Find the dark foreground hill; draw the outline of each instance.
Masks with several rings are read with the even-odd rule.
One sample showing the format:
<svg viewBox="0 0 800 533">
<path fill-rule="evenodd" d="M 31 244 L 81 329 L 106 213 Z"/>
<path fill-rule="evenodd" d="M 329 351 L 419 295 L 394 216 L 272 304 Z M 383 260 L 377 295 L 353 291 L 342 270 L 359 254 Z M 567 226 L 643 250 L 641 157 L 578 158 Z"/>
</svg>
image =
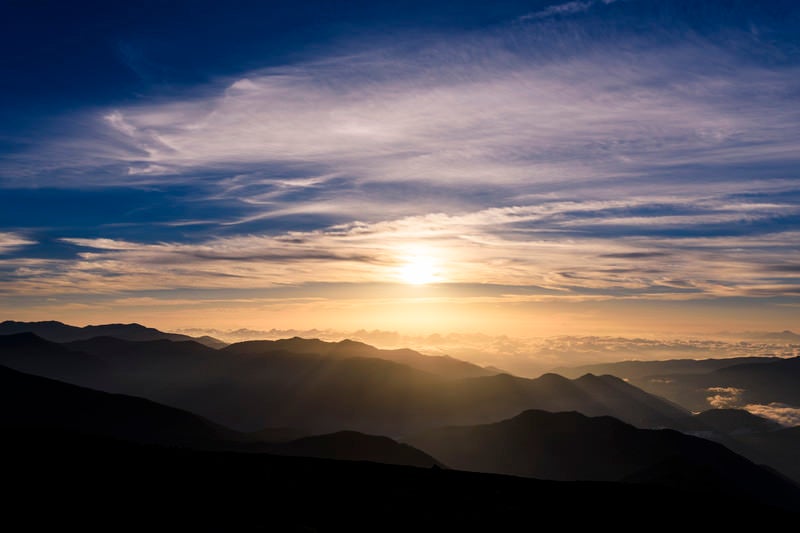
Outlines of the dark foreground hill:
<svg viewBox="0 0 800 533">
<path fill-rule="evenodd" d="M 649 430 L 639 429 L 610 417 L 589 417 L 573 412 L 552 413 L 532 410 L 498 423 L 475 426 L 449 427 L 430 431 L 408 440 L 411 444 L 435 456 L 453 468 L 558 480 L 631 481 L 662 484 L 684 488 L 706 494 L 743 495 L 785 505 L 800 505 L 800 490 L 796 485 L 732 452 L 720 444 L 671 430 Z"/>
<path fill-rule="evenodd" d="M 663 487 L 617 483 L 544 481 L 495 475 L 345 461 L 222 452 L 204 452 L 136 445 L 56 431 L 12 432 L 0 442 L 0 452 L 4 458 L 3 485 L 10 489 L 4 499 L 4 520 L 26 530 L 77 529 L 84 531 L 134 530 L 217 531 L 245 530 L 268 531 L 502 531 L 538 529 L 542 523 L 562 523 L 572 527 L 611 527 L 624 530 L 657 521 L 661 527 L 731 527 L 750 520 L 768 528 L 798 520 L 796 514 L 744 499 L 714 494 L 699 498 L 691 493 Z"/>
<path fill-rule="evenodd" d="M 368 433 L 400 436 L 441 425 L 482 423 L 507 418 L 529 408 L 557 411 L 574 410 L 591 415 L 609 415 L 643 427 L 662 427 L 689 414 L 685 410 L 614 377 L 586 375 L 573 381 L 551 373 L 532 380 L 503 374 L 459 379 L 447 378 L 392 361 L 373 357 L 348 356 L 348 351 L 335 356 L 277 351 L 212 350 L 196 343 L 163 341 L 133 342 L 105 337 L 64 344 L 49 343 L 31 334 L 0 336 L 0 365 L 101 390 L 143 397 L 202 415 L 228 427 L 251 431 L 266 427 L 288 427 L 323 433 L 348 429 Z"/>
</svg>

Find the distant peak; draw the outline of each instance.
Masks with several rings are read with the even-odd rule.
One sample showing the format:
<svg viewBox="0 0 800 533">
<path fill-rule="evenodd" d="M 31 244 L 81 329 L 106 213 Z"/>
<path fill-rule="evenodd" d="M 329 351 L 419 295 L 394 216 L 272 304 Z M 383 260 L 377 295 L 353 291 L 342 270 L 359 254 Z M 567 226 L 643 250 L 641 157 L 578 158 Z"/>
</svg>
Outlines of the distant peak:
<svg viewBox="0 0 800 533">
<path fill-rule="evenodd" d="M 347 338 L 338 342 L 337 344 L 341 346 L 351 346 L 355 345 L 360 346 L 367 346 L 367 344 L 362 342 Z"/>
<path fill-rule="evenodd" d="M 569 379 L 559 374 L 553 373 L 544 373 L 537 379 L 542 381 L 549 382 L 569 382 Z"/>
<path fill-rule="evenodd" d="M 624 380 L 616 376 L 610 374 L 606 374 L 598 375 L 591 373 L 587 373 L 577 378 L 577 381 L 581 381 L 586 382 L 586 381 L 605 382 L 616 382 L 625 383 Z"/>
<path fill-rule="evenodd" d="M 109 324 L 90 325 L 86 327 L 93 328 L 106 328 L 119 327 L 132 328 L 149 329 L 153 329 L 142 325 L 138 323 L 113 323 Z"/>
<path fill-rule="evenodd" d="M 0 325 L 27 325 L 50 326 L 65 326 L 65 324 L 61 322 L 57 321 L 47 321 L 29 322 L 21 321 L 7 320 L 0 323 Z"/>
</svg>

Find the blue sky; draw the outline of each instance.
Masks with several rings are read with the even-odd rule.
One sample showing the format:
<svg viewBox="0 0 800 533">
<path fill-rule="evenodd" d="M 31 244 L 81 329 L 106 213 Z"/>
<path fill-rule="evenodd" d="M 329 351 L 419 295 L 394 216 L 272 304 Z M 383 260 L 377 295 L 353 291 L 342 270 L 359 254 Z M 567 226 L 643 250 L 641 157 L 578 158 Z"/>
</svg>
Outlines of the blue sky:
<svg viewBox="0 0 800 533">
<path fill-rule="evenodd" d="M 350 2 L 344 7 L 328 2 L 14 2 L 0 2 L 0 70 L 0 313 L 11 319 L 59 319 L 76 323 L 135 320 L 165 327 L 205 326 L 382 328 L 439 331 L 476 330 L 547 333 L 799 328 L 800 299 L 800 7 L 794 2 L 615 0 L 580 0 L 568 2 Z"/>
</svg>

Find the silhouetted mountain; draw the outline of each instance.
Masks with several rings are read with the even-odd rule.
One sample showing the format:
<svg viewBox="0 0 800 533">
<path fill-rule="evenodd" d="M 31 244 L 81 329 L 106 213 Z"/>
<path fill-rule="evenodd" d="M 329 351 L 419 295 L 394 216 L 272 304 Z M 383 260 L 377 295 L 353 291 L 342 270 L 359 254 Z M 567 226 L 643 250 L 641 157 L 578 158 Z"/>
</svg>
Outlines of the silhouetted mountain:
<svg viewBox="0 0 800 533">
<path fill-rule="evenodd" d="M 82 382 L 88 377 L 108 374 L 110 370 L 102 359 L 85 353 L 71 350 L 59 344 L 45 340 L 32 333 L 21 333 L 0 336 L 0 364 L 24 372 L 62 379 L 72 382 Z"/>
<path fill-rule="evenodd" d="M 643 427 L 666 426 L 675 418 L 684 418 L 688 412 L 611 376 L 587 376 L 573 381 L 551 374 L 533 380 L 505 375 L 460 379 L 449 379 L 386 360 L 281 352 L 243 354 L 228 350 L 214 351 L 189 342 L 133 342 L 102 338 L 65 345 L 83 351 L 71 351 L 44 343 L 46 350 L 61 350 L 44 361 L 57 360 L 49 369 L 45 363 L 35 366 L 38 374 L 106 391 L 139 396 L 194 412 L 232 428 L 252 430 L 264 427 L 298 427 L 316 434 L 346 429 L 396 436 L 440 425 L 481 423 L 501 419 L 531 408 L 551 410 L 577 410 L 590 415 L 612 415 Z M 25 354 L 36 351 L 45 341 L 28 336 L 31 346 L 0 351 L 0 363 L 31 372 L 28 361 L 38 359 Z"/>
<path fill-rule="evenodd" d="M 20 427 L 69 430 L 89 434 L 147 443 L 194 445 L 206 445 L 212 442 L 239 439 L 239 434 L 190 413 L 140 398 L 102 392 L 23 373 L 0 366 L 0 401 L 5 407 L 0 413 L 0 425 L 7 427 Z"/>
<path fill-rule="evenodd" d="M 368 461 L 389 464 L 416 466 L 427 468 L 434 466 L 442 466 L 437 460 L 425 453 L 406 444 L 402 444 L 383 436 L 373 436 L 351 431 L 342 431 L 330 434 L 306 437 L 283 444 L 269 447 L 268 452 L 284 455 L 325 458 L 340 460 L 361 461 Z"/>
<path fill-rule="evenodd" d="M 800 488 L 736 454 L 719 444 L 671 430 L 649 430 L 639 429 L 610 417 L 589 417 L 573 412 L 551 413 L 531 409 L 511 419 L 489 425 L 448 427 L 426 432 L 407 440 L 413 445 L 435 456 L 453 468 L 561 480 L 632 480 L 678 486 L 705 493 L 716 493 L 721 490 L 732 495 L 743 495 L 785 505 L 800 505 Z M 681 464 L 679 472 L 671 470 Z"/>
<path fill-rule="evenodd" d="M 189 451 L 185 449 L 142 446 L 55 431 L 31 431 L 6 434 L 0 442 L 0 452 L 4 458 L 3 484 L 10 489 L 4 497 L 5 523 L 18 523 L 33 531 L 77 526 L 83 531 L 133 530 L 220 531 L 240 530 L 295 531 L 506 531 L 529 528 L 531 523 L 567 522 L 572 526 L 599 528 L 648 523 L 656 519 L 660 527 L 730 527 L 756 521 L 760 527 L 778 529 L 797 520 L 797 514 L 741 498 L 712 494 L 697 499 L 690 493 L 652 485 L 591 482 L 557 482 L 438 469 L 271 455 Z"/>
<path fill-rule="evenodd" d="M 195 341 L 210 347 L 217 349 L 227 346 L 224 342 L 209 336 L 205 336 L 196 338 L 181 334 L 167 333 L 137 324 L 112 324 L 93 326 L 79 327 L 67 325 L 57 321 L 25 322 L 5 321 L 0 324 L 0 335 L 8 335 L 20 333 L 33 333 L 42 338 L 55 342 L 66 342 L 104 336 L 133 341 L 146 341 L 163 339 L 177 341 Z"/>
<path fill-rule="evenodd" d="M 624 379 L 635 380 L 652 376 L 675 374 L 704 374 L 723 368 L 743 364 L 757 364 L 774 362 L 781 359 L 777 357 L 734 357 L 721 359 L 680 359 L 649 361 L 624 361 L 586 365 L 571 367 L 560 367 L 552 371 L 567 377 L 573 378 L 589 373 L 614 375 Z"/>
<path fill-rule="evenodd" d="M 294 338 L 278 340 L 247 341 L 233 344 L 225 348 L 224 352 L 238 355 L 265 356 L 276 353 L 289 353 L 344 358 L 373 358 L 391 361 L 409 366 L 416 369 L 450 378 L 461 378 L 493 375 L 497 373 L 492 369 L 486 369 L 477 365 L 446 356 L 428 356 L 409 349 L 383 350 L 357 341 L 345 340 L 338 342 L 328 342 L 317 339 Z"/>
<path fill-rule="evenodd" d="M 785 429 L 778 423 L 743 410 L 733 409 L 713 409 L 674 422 L 671 428 L 720 443 L 737 453 L 759 464 L 764 464 L 800 484 L 800 428 L 791 428 Z"/>
<path fill-rule="evenodd" d="M 731 448 L 758 463 L 767 465 L 788 476 L 800 485 L 800 426 L 796 426 L 779 430 L 741 435 L 736 436 L 735 442 L 730 445 Z"/>
</svg>

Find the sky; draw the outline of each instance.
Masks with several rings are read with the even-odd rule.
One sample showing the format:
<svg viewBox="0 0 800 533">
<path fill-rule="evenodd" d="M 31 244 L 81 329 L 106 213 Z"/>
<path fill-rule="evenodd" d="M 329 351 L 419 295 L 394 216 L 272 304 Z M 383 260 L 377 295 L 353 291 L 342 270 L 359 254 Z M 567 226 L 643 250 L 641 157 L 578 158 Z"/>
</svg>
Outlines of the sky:
<svg viewBox="0 0 800 533">
<path fill-rule="evenodd" d="M 426 2 L 208 1 L 73 2 L 0 0 L 0 319 L 59 320 L 74 324 L 138 322 L 161 328 L 384 330 L 413 334 L 457 332 L 506 335 L 632 335 L 800 329 L 800 4 L 794 1 L 574 0 Z"/>
</svg>

